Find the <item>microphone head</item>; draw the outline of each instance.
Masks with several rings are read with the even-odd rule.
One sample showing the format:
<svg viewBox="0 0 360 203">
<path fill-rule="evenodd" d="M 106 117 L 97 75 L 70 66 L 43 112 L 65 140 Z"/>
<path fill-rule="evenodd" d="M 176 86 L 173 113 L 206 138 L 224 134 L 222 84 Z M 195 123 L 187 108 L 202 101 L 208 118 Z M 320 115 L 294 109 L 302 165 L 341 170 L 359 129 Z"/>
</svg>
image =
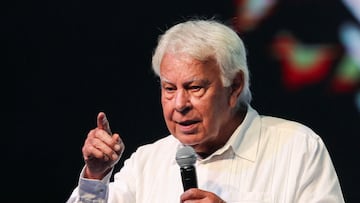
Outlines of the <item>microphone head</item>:
<svg viewBox="0 0 360 203">
<path fill-rule="evenodd" d="M 196 160 L 196 154 L 193 148 L 189 146 L 185 146 L 179 149 L 178 150 L 176 154 L 176 160 L 177 164 L 181 167 L 189 166 L 195 164 Z"/>
</svg>

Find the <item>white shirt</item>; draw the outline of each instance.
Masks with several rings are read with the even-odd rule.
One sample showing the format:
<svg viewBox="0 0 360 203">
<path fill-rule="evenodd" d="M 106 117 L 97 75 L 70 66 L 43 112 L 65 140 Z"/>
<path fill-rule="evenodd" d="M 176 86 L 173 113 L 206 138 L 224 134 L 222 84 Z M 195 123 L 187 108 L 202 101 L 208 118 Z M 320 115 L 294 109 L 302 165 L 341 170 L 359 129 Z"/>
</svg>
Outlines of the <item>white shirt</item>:
<svg viewBox="0 0 360 203">
<path fill-rule="evenodd" d="M 235 131 L 226 145 L 207 158 L 202 160 L 198 159 L 195 164 L 199 188 L 215 193 L 228 203 L 234 202 L 312 203 L 316 202 L 339 203 L 344 201 L 337 175 L 328 152 L 321 138 L 310 129 L 299 123 L 269 116 L 261 116 L 249 106 L 247 114 L 243 122 Z M 180 142 L 170 134 L 154 143 L 139 147 L 124 164 L 123 168 L 114 175 L 114 182 L 110 182 L 110 172 L 102 181 L 85 179 L 81 173 L 78 186 L 69 198 L 68 203 L 75 202 L 160 203 L 176 203 L 180 201 L 180 196 L 183 192 L 180 170 L 175 160 L 177 149 L 182 146 Z"/>
</svg>

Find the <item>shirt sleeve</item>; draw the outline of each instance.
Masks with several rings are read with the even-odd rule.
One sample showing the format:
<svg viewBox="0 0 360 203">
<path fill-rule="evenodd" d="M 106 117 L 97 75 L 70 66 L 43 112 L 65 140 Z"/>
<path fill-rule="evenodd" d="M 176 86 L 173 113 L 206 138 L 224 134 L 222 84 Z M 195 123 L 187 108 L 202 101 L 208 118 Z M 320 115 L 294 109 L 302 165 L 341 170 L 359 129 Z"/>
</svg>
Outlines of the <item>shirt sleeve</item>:
<svg viewBox="0 0 360 203">
<path fill-rule="evenodd" d="M 108 190 L 110 179 L 113 169 L 101 180 L 97 180 L 89 179 L 84 178 L 84 172 L 85 166 L 81 171 L 78 185 L 74 190 L 69 198 L 66 203 L 102 203 L 107 202 L 108 194 Z"/>
<path fill-rule="evenodd" d="M 314 142 L 309 142 L 308 145 L 309 149 L 306 161 L 304 167 L 304 172 L 301 178 L 300 185 L 298 192 L 298 201 L 296 202 L 303 203 L 319 202 L 336 203 L 340 203 L 345 202 L 342 193 L 339 181 L 336 172 L 329 154 L 324 143 L 323 142 L 320 137 Z"/>
</svg>

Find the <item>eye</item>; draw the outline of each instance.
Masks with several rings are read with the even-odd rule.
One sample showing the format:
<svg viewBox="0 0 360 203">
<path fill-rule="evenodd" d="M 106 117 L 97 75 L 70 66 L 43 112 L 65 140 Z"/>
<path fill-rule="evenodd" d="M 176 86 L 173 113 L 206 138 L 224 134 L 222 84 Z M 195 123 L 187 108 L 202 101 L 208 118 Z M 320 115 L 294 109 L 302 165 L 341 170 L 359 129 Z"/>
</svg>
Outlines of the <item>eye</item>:
<svg viewBox="0 0 360 203">
<path fill-rule="evenodd" d="M 175 91 L 177 89 L 175 87 L 168 85 L 163 85 L 162 87 L 165 91 L 170 93 Z"/>
<path fill-rule="evenodd" d="M 188 91 L 194 96 L 196 97 L 200 97 L 204 95 L 206 91 L 205 87 L 203 86 L 195 85 L 190 86 L 188 87 Z"/>
<path fill-rule="evenodd" d="M 193 91 L 199 91 L 203 88 L 201 86 L 197 86 L 193 85 L 195 86 L 190 86 L 189 89 Z"/>
<path fill-rule="evenodd" d="M 165 87 L 165 90 L 169 92 L 171 92 L 175 90 L 175 88 L 169 87 Z"/>
</svg>

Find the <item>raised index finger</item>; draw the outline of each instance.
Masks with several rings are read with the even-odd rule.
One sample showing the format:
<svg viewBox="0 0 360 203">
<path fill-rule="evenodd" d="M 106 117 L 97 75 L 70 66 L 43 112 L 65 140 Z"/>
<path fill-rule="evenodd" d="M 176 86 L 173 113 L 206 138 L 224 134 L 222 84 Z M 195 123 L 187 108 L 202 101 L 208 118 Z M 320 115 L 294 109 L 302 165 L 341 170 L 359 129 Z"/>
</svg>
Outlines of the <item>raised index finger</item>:
<svg viewBox="0 0 360 203">
<path fill-rule="evenodd" d="M 112 135 L 112 134 L 108 120 L 105 113 L 103 112 L 99 112 L 98 116 L 97 117 L 97 126 L 99 129 L 103 129 L 104 130 L 110 135 Z"/>
</svg>

